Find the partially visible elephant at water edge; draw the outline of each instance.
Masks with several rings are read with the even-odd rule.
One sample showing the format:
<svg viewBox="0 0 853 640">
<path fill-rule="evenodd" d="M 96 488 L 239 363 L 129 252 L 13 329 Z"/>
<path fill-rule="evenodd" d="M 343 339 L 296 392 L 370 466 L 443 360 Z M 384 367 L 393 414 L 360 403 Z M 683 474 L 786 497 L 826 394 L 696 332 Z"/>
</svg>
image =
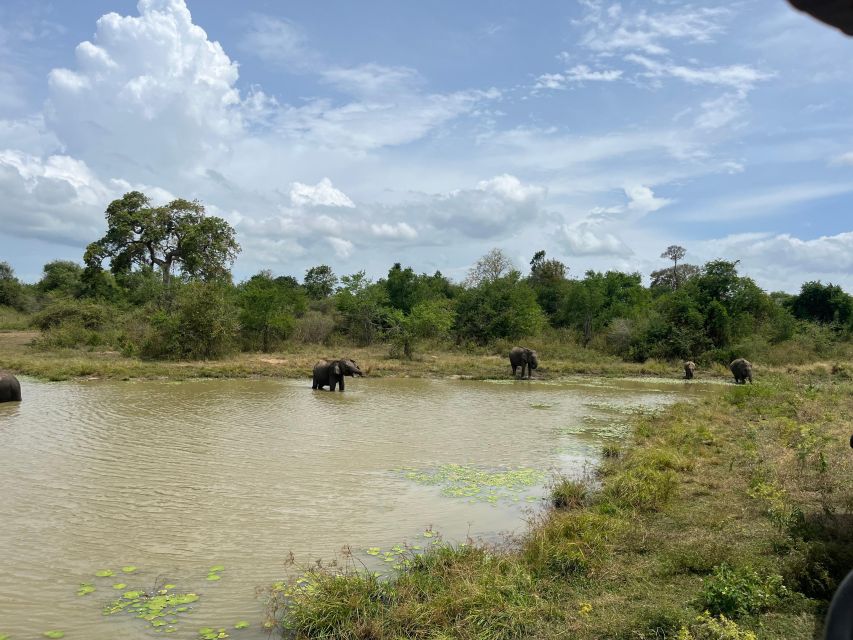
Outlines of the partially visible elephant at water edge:
<svg viewBox="0 0 853 640">
<path fill-rule="evenodd" d="M 515 347 L 509 352 L 509 357 L 512 368 L 512 375 L 516 376 L 516 370 L 520 365 L 521 369 L 521 377 L 525 378 L 525 365 L 527 368 L 527 378 L 532 377 L 532 370 L 538 368 L 538 357 L 536 351 L 527 348 L 519 347 Z"/>
<path fill-rule="evenodd" d="M 344 377 L 348 376 L 352 377 L 356 375 L 360 376 L 364 375 L 356 363 L 350 359 L 341 359 L 337 360 L 322 360 L 315 364 L 313 370 L 313 376 L 312 389 L 321 389 L 325 386 L 329 386 L 330 391 L 335 391 L 335 387 L 339 384 L 339 390 L 344 391 L 345 386 Z"/>
<path fill-rule="evenodd" d="M 733 361 L 730 365 L 730 369 L 735 379 L 736 384 L 745 384 L 747 378 L 752 385 L 752 366 L 750 362 L 742 358 L 740 358 Z"/>
<path fill-rule="evenodd" d="M 0 402 L 15 401 L 21 401 L 21 387 L 19 382 L 15 376 L 6 372 L 0 372 Z"/>
<path fill-rule="evenodd" d="M 693 379 L 696 366 L 694 362 L 690 361 L 686 361 L 684 364 L 684 377 L 689 380 Z"/>
</svg>

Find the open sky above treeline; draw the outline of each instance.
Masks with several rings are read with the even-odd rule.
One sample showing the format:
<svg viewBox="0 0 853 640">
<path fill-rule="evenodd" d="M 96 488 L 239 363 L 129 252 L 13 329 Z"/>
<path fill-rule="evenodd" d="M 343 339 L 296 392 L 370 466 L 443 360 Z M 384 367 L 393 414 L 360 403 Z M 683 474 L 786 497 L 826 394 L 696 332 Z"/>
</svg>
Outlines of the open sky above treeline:
<svg viewBox="0 0 853 640">
<path fill-rule="evenodd" d="M 461 280 L 472 263 L 494 245 L 502 248 L 523 267 L 539 248 L 568 264 L 572 276 L 591 268 L 649 272 L 670 264 L 658 256 L 671 243 L 687 247 L 686 261 L 697 264 L 716 258 L 741 261 L 738 269 L 769 290 L 797 291 L 802 282 L 817 279 L 853 287 L 853 41 L 774 0 L 731 2 L 543 2 L 528 6 L 513 2 L 289 2 L 204 0 L 85 0 L 52 3 L 6 0 L 0 7 L 0 254 L 25 281 L 37 281 L 43 264 L 56 258 L 81 260 L 85 245 L 103 235 L 105 205 L 127 191 L 138 188 L 159 204 L 176 197 L 199 200 L 234 226 L 243 249 L 233 271 L 239 280 L 263 268 L 300 277 L 309 266 L 327 262 L 340 274 L 363 269 L 376 278 L 396 262 Z"/>
</svg>

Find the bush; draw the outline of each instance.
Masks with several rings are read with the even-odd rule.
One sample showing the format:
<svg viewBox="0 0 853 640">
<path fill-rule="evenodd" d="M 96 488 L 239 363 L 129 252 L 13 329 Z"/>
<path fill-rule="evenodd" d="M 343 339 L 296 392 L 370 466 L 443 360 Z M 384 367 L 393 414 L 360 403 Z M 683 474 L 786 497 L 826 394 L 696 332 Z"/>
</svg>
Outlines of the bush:
<svg viewBox="0 0 853 640">
<path fill-rule="evenodd" d="M 336 323 L 332 315 L 310 310 L 302 317 L 297 320 L 294 330 L 293 335 L 294 340 L 304 343 L 316 344 L 327 343 L 335 329 Z"/>
<path fill-rule="evenodd" d="M 91 331 L 101 330 L 114 321 L 116 315 L 111 307 L 89 301 L 62 299 L 51 304 L 35 315 L 32 321 L 34 325 L 44 331 L 57 328 L 66 325 L 75 325 Z"/>
<path fill-rule="evenodd" d="M 575 575 L 587 575 L 607 554 L 607 543 L 614 533 L 613 521 L 607 516 L 581 511 L 556 512 L 533 530 L 525 543 L 523 551 L 526 561 L 537 573 L 565 577 Z"/>
<path fill-rule="evenodd" d="M 559 477 L 551 489 L 551 502 L 555 508 L 577 508 L 584 505 L 587 495 L 587 487 L 583 482 L 563 477 Z"/>
<path fill-rule="evenodd" d="M 676 486 L 676 480 L 674 472 L 670 469 L 660 470 L 650 467 L 635 467 L 622 471 L 610 479 L 604 492 L 604 496 L 615 505 L 624 509 L 635 509 L 641 511 L 655 511 L 662 507 L 668 500 Z"/>
<path fill-rule="evenodd" d="M 773 575 L 763 578 L 755 571 L 747 566 L 734 568 L 725 563 L 715 567 L 714 573 L 703 581 L 703 588 L 700 596 L 701 606 L 713 614 L 734 617 L 758 613 L 774 607 L 786 592 L 781 576 Z"/>
<path fill-rule="evenodd" d="M 192 282 L 178 288 L 175 302 L 171 310 L 159 310 L 153 314 L 139 350 L 142 356 L 154 358 L 183 359 L 210 359 L 225 356 L 235 349 L 238 327 L 237 312 L 228 295 L 229 291 L 225 285 L 218 283 Z"/>
<path fill-rule="evenodd" d="M 713 617 L 706 611 L 701 616 L 697 617 L 695 623 L 687 627 L 682 627 L 676 636 L 676 640 L 756 640 L 756 636 L 753 632 L 742 629 L 736 623 L 725 616 Z"/>
</svg>

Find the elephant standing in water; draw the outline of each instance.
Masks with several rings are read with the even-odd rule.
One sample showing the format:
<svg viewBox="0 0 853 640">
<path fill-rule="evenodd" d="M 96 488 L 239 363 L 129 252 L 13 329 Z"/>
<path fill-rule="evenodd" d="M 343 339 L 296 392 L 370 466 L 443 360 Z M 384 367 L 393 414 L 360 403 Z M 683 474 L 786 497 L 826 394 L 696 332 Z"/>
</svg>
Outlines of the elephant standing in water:
<svg viewBox="0 0 853 640">
<path fill-rule="evenodd" d="M 736 384 L 745 384 L 747 379 L 752 385 L 752 366 L 750 362 L 742 358 L 740 358 L 733 361 L 730 365 L 730 369 L 735 379 Z"/>
<path fill-rule="evenodd" d="M 360 376 L 364 375 L 355 362 L 350 359 L 341 359 L 337 360 L 322 360 L 315 364 L 313 370 L 313 376 L 312 389 L 321 389 L 325 386 L 329 386 L 330 391 L 335 391 L 335 387 L 339 384 L 339 390 L 344 391 L 345 386 L 344 377 L 348 376 L 352 377 L 356 375 Z"/>
<path fill-rule="evenodd" d="M 690 361 L 686 361 L 684 364 L 685 379 L 693 379 L 696 366 L 694 362 Z"/>
<path fill-rule="evenodd" d="M 515 347 L 509 352 L 509 357 L 512 368 L 512 375 L 516 376 L 516 370 L 520 365 L 521 369 L 521 377 L 525 378 L 525 365 L 527 368 L 527 377 L 532 378 L 532 370 L 538 368 L 538 357 L 536 351 L 527 348 L 519 347 Z"/>
<path fill-rule="evenodd" d="M 6 372 L 0 372 L 0 402 L 15 401 L 21 401 L 21 387 L 19 382 L 15 376 Z"/>
</svg>

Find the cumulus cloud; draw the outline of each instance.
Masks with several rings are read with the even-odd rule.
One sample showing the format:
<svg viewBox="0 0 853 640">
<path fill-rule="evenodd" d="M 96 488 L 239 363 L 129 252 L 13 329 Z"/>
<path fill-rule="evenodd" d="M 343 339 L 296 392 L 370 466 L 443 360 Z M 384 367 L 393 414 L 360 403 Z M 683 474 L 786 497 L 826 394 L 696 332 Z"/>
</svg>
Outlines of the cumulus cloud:
<svg viewBox="0 0 853 640">
<path fill-rule="evenodd" d="M 315 185 L 308 185 L 297 182 L 293 183 L 290 192 L 290 198 L 292 203 L 296 206 L 319 206 L 342 207 L 354 208 L 355 206 L 351 199 L 341 191 L 335 188 L 330 179 L 326 177 Z"/>
<path fill-rule="evenodd" d="M 584 219 L 573 223 L 562 225 L 560 231 L 569 255 L 590 256 L 596 255 L 627 256 L 634 252 L 618 237 L 613 233 L 607 230 L 607 223 L 600 219 Z"/>
<path fill-rule="evenodd" d="M 779 234 L 760 232 L 736 234 L 700 243 L 697 249 L 705 255 L 720 256 L 740 260 L 745 271 L 753 275 L 765 286 L 772 288 L 791 288 L 791 281 L 798 284 L 809 279 L 821 279 L 838 283 L 848 288 L 853 284 L 853 232 L 847 232 L 805 240 L 787 233 Z"/>
</svg>

